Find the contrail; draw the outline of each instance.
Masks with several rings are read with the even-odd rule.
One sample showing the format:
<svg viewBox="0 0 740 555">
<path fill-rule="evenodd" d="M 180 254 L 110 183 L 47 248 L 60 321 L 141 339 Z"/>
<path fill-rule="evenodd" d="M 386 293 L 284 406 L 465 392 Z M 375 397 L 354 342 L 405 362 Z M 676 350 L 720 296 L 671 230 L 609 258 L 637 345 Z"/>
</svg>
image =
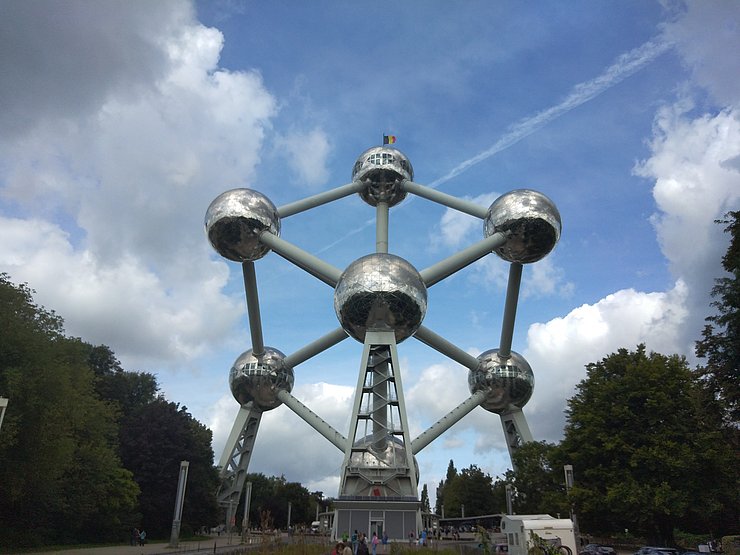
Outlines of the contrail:
<svg viewBox="0 0 740 555">
<path fill-rule="evenodd" d="M 523 119 L 512 125 L 502 137 L 488 149 L 461 163 L 442 177 L 431 182 L 428 186 L 434 188 L 452 179 L 468 169 L 513 145 L 536 131 L 551 121 L 565 114 L 601 94 L 641 69 L 673 46 L 660 36 L 622 55 L 600 75 L 593 79 L 576 85 L 569 94 L 561 103 Z"/>
<path fill-rule="evenodd" d="M 598 76 L 590 80 L 575 85 L 569 95 L 560 103 L 523 119 L 509 127 L 509 130 L 488 149 L 461 163 L 443 176 L 426 185 L 435 188 L 459 175 L 471 167 L 510 147 L 530 135 L 550 122 L 578 107 L 618 84 L 644 67 L 671 48 L 673 45 L 662 37 L 657 37 L 626 53 L 619 56 L 616 61 Z M 362 225 L 343 236 L 330 245 L 322 248 L 320 252 L 325 251 L 347 238 L 360 232 L 373 224 L 375 220 L 368 220 Z M 412 197 L 403 203 L 402 208 L 415 199 Z"/>
</svg>

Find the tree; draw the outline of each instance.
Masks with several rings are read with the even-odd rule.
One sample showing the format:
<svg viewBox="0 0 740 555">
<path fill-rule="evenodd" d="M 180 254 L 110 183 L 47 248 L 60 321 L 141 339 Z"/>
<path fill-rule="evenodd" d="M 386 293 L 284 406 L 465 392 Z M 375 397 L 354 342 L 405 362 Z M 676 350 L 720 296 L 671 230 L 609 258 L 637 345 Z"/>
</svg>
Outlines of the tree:
<svg viewBox="0 0 740 555">
<path fill-rule="evenodd" d="M 448 509 L 444 509 L 445 497 L 445 490 L 446 486 L 452 483 L 455 477 L 457 477 L 457 472 L 452 459 L 449 462 L 445 479 L 441 481 L 436 491 L 435 514 L 443 514 L 443 510 L 445 511 Z M 445 516 L 451 516 L 451 514 L 445 512 Z M 452 494 L 450 499 L 452 502 Z"/>
<path fill-rule="evenodd" d="M 492 477 L 481 470 L 478 466 L 473 464 L 468 468 L 462 469 L 455 482 L 459 482 L 462 493 L 460 497 L 461 504 L 465 506 L 465 514 L 470 516 L 492 514 L 495 510 L 496 504 L 494 498 Z"/>
<path fill-rule="evenodd" d="M 125 467 L 131 471 L 141 490 L 139 505 L 142 516 L 141 525 L 151 537 L 168 537 L 171 528 L 180 464 L 184 460 L 189 461 L 189 472 L 183 510 L 183 525 L 195 529 L 217 522 L 219 511 L 215 499 L 218 477 L 213 464 L 212 435 L 210 430 L 191 417 L 186 408 L 158 396 L 154 401 L 136 409 L 126 418 L 121 427 L 121 456 Z"/>
<path fill-rule="evenodd" d="M 560 513 L 564 515 L 569 514 L 569 507 L 565 491 L 564 476 L 557 446 L 544 442 L 525 442 L 513 455 L 516 471 L 509 470 L 506 474 L 507 480 L 515 488 L 512 502 L 515 512 L 521 514 L 555 514 Z"/>
<path fill-rule="evenodd" d="M 428 485 L 424 484 L 422 489 L 420 501 L 421 503 L 421 510 L 424 512 L 431 512 L 429 496 L 427 486 Z"/>
<path fill-rule="evenodd" d="M 442 490 L 442 503 L 444 507 L 446 517 L 458 517 L 463 516 L 463 508 L 466 516 L 473 516 L 494 513 L 501 503 L 497 503 L 493 488 L 493 481 L 489 474 L 485 474 L 477 465 L 472 465 L 458 473 L 451 460 Z M 439 496 L 436 503 L 440 503 Z"/>
<path fill-rule="evenodd" d="M 734 474 L 727 466 L 731 459 L 724 460 L 717 454 L 717 432 L 700 419 L 697 402 L 701 388 L 683 357 L 646 353 L 644 345 L 638 345 L 636 352 L 622 349 L 587 367 L 587 378 L 577 386 L 575 396 L 568 401 L 566 429 L 560 456 L 574 466 L 576 485 L 571 491 L 583 529 L 595 532 L 612 532 L 626 528 L 648 537 L 650 541 L 673 544 L 673 529 L 680 527 L 687 531 L 696 525 L 697 514 L 708 509 L 713 513 L 724 510 L 716 505 L 715 499 L 726 499 L 727 476 Z M 710 483 L 702 478 L 710 468 L 718 473 Z"/>
<path fill-rule="evenodd" d="M 725 232 L 732 234 L 727 252 L 722 259 L 722 266 L 729 276 L 717 278 L 711 294 L 715 300 L 710 304 L 718 312 L 706 318 L 707 324 L 702 333 L 702 339 L 696 342 L 696 353 L 698 357 L 707 359 L 706 367 L 702 369 L 702 374 L 711 390 L 724 406 L 727 423 L 736 429 L 740 423 L 740 211 L 732 211 L 727 213 L 724 220 L 718 220 L 717 223 L 725 224 Z"/>
<path fill-rule="evenodd" d="M 0 392 L 11 399 L 0 439 L 0 519 L 3 523 L 3 540 L 9 544 L 56 543 L 119 539 L 135 507 L 138 488 L 118 458 L 114 409 L 95 395 L 92 373 L 79 341 L 64 338 L 62 318 L 34 304 L 31 291 L 26 285 L 14 286 L 3 273 L 0 277 Z"/>
</svg>

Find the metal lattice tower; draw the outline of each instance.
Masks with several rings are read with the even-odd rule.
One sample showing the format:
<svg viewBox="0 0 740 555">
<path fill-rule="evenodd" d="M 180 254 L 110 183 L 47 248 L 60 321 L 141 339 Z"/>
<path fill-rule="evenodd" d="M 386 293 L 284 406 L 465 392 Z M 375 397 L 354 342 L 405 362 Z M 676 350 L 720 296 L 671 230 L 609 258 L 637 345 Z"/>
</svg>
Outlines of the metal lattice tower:
<svg viewBox="0 0 740 555">
<path fill-rule="evenodd" d="M 223 257 L 242 264 L 252 347 L 237 358 L 230 371 L 229 382 L 232 393 L 241 406 L 220 462 L 222 481 L 217 500 L 227 509 L 227 525 L 233 523 L 263 413 L 284 404 L 344 454 L 339 494 L 335 501 L 333 536 L 356 529 L 400 539 L 421 528 L 416 454 L 478 406 L 499 415 L 510 455 L 532 438 L 522 410 L 532 394 L 535 376 L 526 360 L 511 347 L 523 266 L 546 257 L 560 238 L 561 224 L 557 208 L 544 194 L 524 188 L 504 194 L 487 208 L 413 182 L 413 170 L 407 157 L 394 147 L 374 147 L 361 154 L 352 170 L 352 183 L 276 208 L 265 195 L 250 189 L 233 189 L 218 196 L 207 209 L 205 225 L 209 241 Z M 511 263 L 499 346 L 474 357 L 422 325 L 427 307 L 427 289 L 491 252 Z M 264 344 L 254 262 L 271 250 L 334 289 L 334 306 L 340 326 L 288 356 Z M 389 209 L 402 201 L 410 193 L 483 220 L 484 239 L 419 272 L 409 262 L 388 252 Z M 376 211 L 376 252 L 360 257 L 342 271 L 280 237 L 281 220 L 356 193 Z M 396 345 L 411 336 L 467 368 L 470 396 L 415 439 L 410 437 Z M 351 336 L 364 345 L 347 438 L 341 434 L 291 394 L 294 380 L 293 368 Z"/>
</svg>

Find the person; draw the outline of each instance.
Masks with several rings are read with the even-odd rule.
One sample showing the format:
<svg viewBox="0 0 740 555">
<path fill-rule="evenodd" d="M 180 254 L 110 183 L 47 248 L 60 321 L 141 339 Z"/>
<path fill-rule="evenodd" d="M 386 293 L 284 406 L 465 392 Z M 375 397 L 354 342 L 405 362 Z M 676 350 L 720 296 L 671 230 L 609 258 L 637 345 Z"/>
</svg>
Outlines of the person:
<svg viewBox="0 0 740 555">
<path fill-rule="evenodd" d="M 342 555 L 343 545 L 340 541 L 334 546 L 334 548 L 331 553 L 331 555 Z"/>
<path fill-rule="evenodd" d="M 138 528 L 134 527 L 132 531 L 131 541 L 130 539 L 131 546 L 135 546 L 138 544 L 139 540 L 139 536 L 140 532 L 139 532 Z"/>
<path fill-rule="evenodd" d="M 384 546 L 388 544 L 388 537 L 387 532 L 384 532 L 382 540 L 382 543 Z"/>
<path fill-rule="evenodd" d="M 353 551 L 353 555 L 357 555 L 358 553 L 358 545 L 359 537 L 358 532 L 355 528 L 354 532 L 351 537 L 352 547 Z"/>
<path fill-rule="evenodd" d="M 372 551 L 372 555 L 377 555 L 377 546 L 379 543 L 379 539 L 377 535 L 377 532 L 373 532 L 372 541 L 371 539 Z"/>
<path fill-rule="evenodd" d="M 369 555 L 369 550 L 365 538 L 363 534 L 358 541 L 358 546 L 357 555 Z"/>
<path fill-rule="evenodd" d="M 410 531 L 408 536 L 409 538 L 409 545 L 412 546 L 413 546 L 414 542 L 414 534 L 413 530 L 411 531 Z"/>
<path fill-rule="evenodd" d="M 146 541 L 146 534 L 145 530 L 142 529 L 139 535 L 139 545 L 141 546 L 145 545 Z"/>
<path fill-rule="evenodd" d="M 420 541 L 420 545 L 425 546 L 427 545 L 427 539 L 428 533 L 426 528 L 425 527 L 422 531 Z"/>
<path fill-rule="evenodd" d="M 351 545 L 349 542 L 344 542 L 344 546 L 343 548 L 342 555 L 353 555 L 353 553 Z"/>
</svg>

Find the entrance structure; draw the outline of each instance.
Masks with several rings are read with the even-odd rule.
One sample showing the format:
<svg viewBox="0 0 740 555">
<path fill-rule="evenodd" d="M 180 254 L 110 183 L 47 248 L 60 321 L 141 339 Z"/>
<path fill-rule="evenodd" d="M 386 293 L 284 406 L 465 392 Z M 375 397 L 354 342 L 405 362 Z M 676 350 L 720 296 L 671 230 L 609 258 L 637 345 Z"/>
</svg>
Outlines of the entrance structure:
<svg viewBox="0 0 740 555">
<path fill-rule="evenodd" d="M 527 361 L 511 347 L 523 265 L 541 260 L 553 249 L 560 237 L 561 221 L 557 208 L 544 194 L 528 189 L 512 190 L 485 207 L 414 182 L 411 162 L 400 150 L 386 146 L 370 148 L 359 156 L 348 184 L 277 208 L 265 195 L 250 189 L 232 189 L 221 194 L 210 204 L 205 217 L 206 233 L 211 244 L 223 257 L 242 264 L 252 347 L 237 358 L 228 375 L 231 391 L 241 406 L 220 461 L 222 480 L 217 499 L 227 509 L 227 524 L 232 527 L 262 414 L 283 403 L 344 454 L 340 487 L 335 504 L 333 537 L 357 529 L 399 540 L 422 528 L 416 455 L 477 406 L 499 415 L 510 455 L 523 443 L 533 440 L 522 411 L 533 391 L 535 377 Z M 511 263 L 499 346 L 474 357 L 422 325 L 427 307 L 427 288 L 492 252 Z M 255 263 L 271 250 L 334 289 L 334 306 L 340 326 L 288 356 L 263 342 Z M 389 211 L 410 193 L 481 219 L 484 239 L 421 271 L 405 260 L 388 252 Z M 283 219 L 356 193 L 376 211 L 376 252 L 358 258 L 342 271 L 279 237 Z M 468 368 L 469 397 L 415 439 L 410 437 L 396 345 L 412 337 Z M 348 434 L 343 436 L 291 394 L 294 381 L 293 368 L 350 336 L 364 345 Z"/>
</svg>

